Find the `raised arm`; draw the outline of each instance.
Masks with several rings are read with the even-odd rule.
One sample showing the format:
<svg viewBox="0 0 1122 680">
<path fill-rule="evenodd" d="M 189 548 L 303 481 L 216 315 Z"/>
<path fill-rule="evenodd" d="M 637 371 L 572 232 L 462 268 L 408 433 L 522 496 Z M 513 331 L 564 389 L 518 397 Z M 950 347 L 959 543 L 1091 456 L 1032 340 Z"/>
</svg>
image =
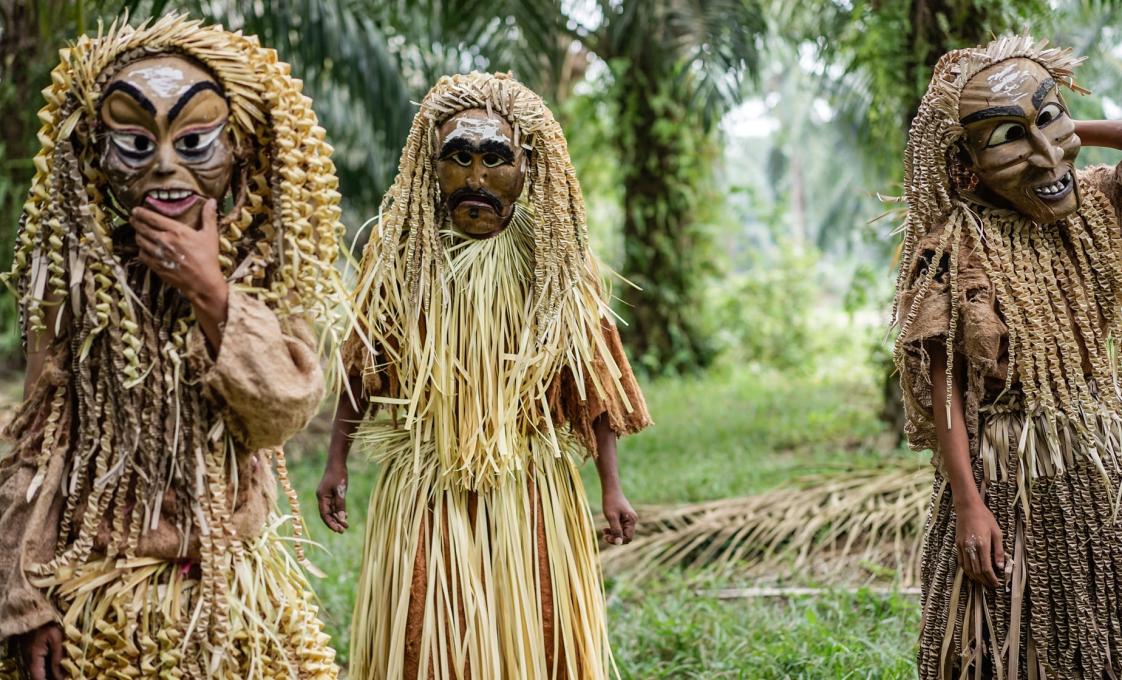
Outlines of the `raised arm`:
<svg viewBox="0 0 1122 680">
<path fill-rule="evenodd" d="M 942 466 L 950 486 L 956 519 L 956 544 L 960 563 L 969 577 L 979 583 L 995 588 L 999 587 L 1005 566 L 1001 532 L 990 510 L 985 506 L 974 479 L 961 388 L 956 375 L 952 383 L 948 410 L 946 371 L 947 358 L 945 347 L 940 341 L 927 342 L 925 347 L 931 358 L 932 403 Z"/>
<path fill-rule="evenodd" d="M 1104 147 L 1122 150 L 1122 120 L 1092 120 L 1088 121 L 1075 121 L 1075 131 L 1080 139 L 1082 146 Z"/>
</svg>

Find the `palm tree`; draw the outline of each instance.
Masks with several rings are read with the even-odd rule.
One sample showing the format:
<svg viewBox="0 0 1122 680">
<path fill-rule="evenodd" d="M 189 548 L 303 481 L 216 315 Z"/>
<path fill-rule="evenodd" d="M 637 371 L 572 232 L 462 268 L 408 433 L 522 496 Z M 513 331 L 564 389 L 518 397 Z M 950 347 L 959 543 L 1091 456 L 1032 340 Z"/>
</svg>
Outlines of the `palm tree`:
<svg viewBox="0 0 1122 680">
<path fill-rule="evenodd" d="M 274 48 L 302 78 L 333 145 L 342 192 L 354 222 L 372 215 L 396 173 L 398 158 L 416 109 L 415 104 L 441 75 L 473 69 L 513 70 L 530 83 L 549 79 L 551 64 L 560 63 L 556 23 L 561 15 L 556 1 L 548 0 L 527 3 L 508 0 L 294 0 L 266 2 L 263 8 L 230 0 L 133 0 L 133 13 L 138 16 L 157 16 L 170 8 L 258 36 L 264 44 Z"/>
<path fill-rule="evenodd" d="M 712 357 L 712 350 L 700 324 L 704 278 L 713 269 L 710 239 L 701 216 L 708 203 L 705 188 L 716 143 L 716 126 L 724 113 L 741 98 L 743 81 L 756 73 L 759 61 L 758 45 L 767 28 L 760 3 L 753 0 L 666 0 L 615 2 L 600 0 L 585 23 L 573 20 L 572 36 L 607 64 L 613 83 L 610 93 L 618 116 L 615 143 L 621 169 L 623 204 L 623 276 L 636 286 L 623 291 L 625 326 L 624 337 L 634 358 L 653 373 L 681 372 L 705 366 Z"/>
</svg>

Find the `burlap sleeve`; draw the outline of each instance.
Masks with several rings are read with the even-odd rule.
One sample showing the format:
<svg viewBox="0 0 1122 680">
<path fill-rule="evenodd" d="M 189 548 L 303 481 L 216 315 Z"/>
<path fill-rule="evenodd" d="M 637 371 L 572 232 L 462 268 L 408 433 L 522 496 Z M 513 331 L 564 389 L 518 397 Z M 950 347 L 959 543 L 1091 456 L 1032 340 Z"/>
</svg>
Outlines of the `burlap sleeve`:
<svg viewBox="0 0 1122 680">
<path fill-rule="evenodd" d="M 226 424 L 247 451 L 280 446 L 291 436 L 303 428 L 315 413 L 323 396 L 324 381 L 310 329 L 303 320 L 294 319 L 282 324 L 272 310 L 262 302 L 247 295 L 230 291 L 227 319 L 218 356 L 212 361 L 202 331 L 197 328 L 190 337 L 190 357 L 202 378 L 204 393 L 223 409 Z"/>
<path fill-rule="evenodd" d="M 908 282 L 898 298 L 899 315 L 904 321 L 900 345 L 902 356 L 900 377 L 906 415 L 905 431 L 912 449 L 939 451 L 933 412 L 930 356 L 925 348 L 932 342 L 945 343 L 950 329 L 952 313 L 952 290 L 949 252 L 939 253 L 943 230 L 939 228 L 926 235 L 919 243 L 912 271 L 906 273 Z M 954 341 L 954 366 L 959 384 L 966 389 L 963 397 L 967 428 L 973 455 L 978 451 L 978 410 L 984 399 L 988 380 L 1003 379 L 1007 368 L 1008 329 L 999 311 L 995 291 L 985 271 L 973 237 L 965 235 L 959 249 L 959 261 L 956 290 L 959 314 Z M 927 283 L 931 267 L 935 267 L 934 277 Z"/>
<path fill-rule="evenodd" d="M 1122 226 L 1122 162 L 1115 166 L 1103 165 L 1091 166 L 1077 172 L 1077 176 L 1080 183 L 1084 185 L 1093 187 L 1108 197 L 1114 209 L 1116 221 Z"/>
<path fill-rule="evenodd" d="M 571 370 L 567 369 L 551 384 L 549 397 L 555 423 L 568 423 L 573 432 L 592 456 L 596 454 L 596 441 L 593 425 L 599 417 L 606 415 L 609 427 L 618 436 L 634 434 L 653 424 L 642 392 L 625 354 L 617 328 L 611 319 L 601 319 L 601 340 L 606 351 L 586 367 L 581 387 Z"/>
<path fill-rule="evenodd" d="M 53 453 L 48 459 L 32 497 L 28 500 L 29 489 L 39 470 L 37 460 L 43 444 L 43 435 L 52 398 L 57 390 L 67 389 L 65 375 L 54 363 L 48 364 L 5 435 L 14 445 L 13 452 L 0 463 L 0 643 L 11 636 L 24 633 L 59 619 L 58 613 L 44 591 L 30 584 L 26 571 L 30 565 L 48 562 L 53 558 L 63 504 L 63 498 L 60 489 L 69 437 L 69 412 L 64 412 L 57 425 L 58 434 Z"/>
</svg>

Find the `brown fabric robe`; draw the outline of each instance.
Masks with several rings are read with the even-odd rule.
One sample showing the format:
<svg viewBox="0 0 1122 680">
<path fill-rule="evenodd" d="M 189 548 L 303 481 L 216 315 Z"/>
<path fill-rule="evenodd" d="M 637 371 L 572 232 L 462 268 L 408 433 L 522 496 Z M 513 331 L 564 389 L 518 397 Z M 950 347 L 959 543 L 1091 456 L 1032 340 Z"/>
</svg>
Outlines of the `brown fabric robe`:
<svg viewBox="0 0 1122 680">
<path fill-rule="evenodd" d="M 303 321 L 281 322 L 263 302 L 233 290 L 229 292 L 228 317 L 219 354 L 212 360 L 203 333 L 196 328 L 189 340 L 191 374 L 202 377 L 196 388 L 221 409 L 225 423 L 239 444 L 237 485 L 231 478 L 228 488 L 236 534 L 249 539 L 258 536 L 275 501 L 275 483 L 271 467 L 275 449 L 305 425 L 317 409 L 323 394 L 323 377 L 309 329 Z M 73 454 L 64 431 L 56 455 L 51 458 L 44 484 L 29 503 L 26 495 L 34 474 L 47 408 L 55 391 L 70 389 L 64 350 L 51 358 L 20 410 L 35 409 L 28 427 L 5 433 L 16 442 L 14 453 L 0 462 L 0 641 L 60 619 L 60 613 L 45 593 L 30 584 L 26 571 L 29 565 L 48 561 L 55 555 L 60 517 L 65 501 L 60 482 Z M 198 539 L 190 541 L 186 554 L 179 554 L 180 530 L 167 520 L 141 538 L 138 555 L 171 559 L 198 557 Z M 104 546 L 109 534 L 108 517 L 95 544 L 95 553 Z M 173 510 L 176 500 L 173 489 L 164 498 L 164 509 Z"/>
</svg>

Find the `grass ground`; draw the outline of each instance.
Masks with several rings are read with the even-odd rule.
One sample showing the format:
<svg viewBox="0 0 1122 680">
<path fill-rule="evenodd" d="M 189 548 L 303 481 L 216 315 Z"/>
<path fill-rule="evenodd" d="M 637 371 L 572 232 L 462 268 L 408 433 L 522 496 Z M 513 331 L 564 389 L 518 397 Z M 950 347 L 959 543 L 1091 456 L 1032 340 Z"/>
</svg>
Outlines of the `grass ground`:
<svg viewBox="0 0 1122 680">
<path fill-rule="evenodd" d="M 648 386 L 647 396 L 657 427 L 621 442 L 620 461 L 626 491 L 635 505 L 677 503 L 748 494 L 768 489 L 803 474 L 899 463 L 890 458 L 909 455 L 887 445 L 875 417 L 877 393 L 862 371 L 830 371 L 831 377 L 808 375 L 798 377 L 742 369 L 714 372 L 700 379 L 662 381 Z M 914 641 L 918 624 L 918 603 L 912 597 L 863 591 L 789 600 L 720 600 L 704 592 L 743 583 L 709 582 L 699 593 L 698 582 L 673 575 L 639 590 L 609 583 L 610 628 L 620 672 L 626 679 L 869 678 L 913 678 Z M 313 553 L 313 560 L 328 576 L 315 585 L 323 600 L 328 627 L 345 662 L 349 642 L 348 631 L 361 553 L 363 517 L 376 470 L 360 458 L 352 461 L 348 511 L 352 529 L 341 537 L 329 533 L 316 518 L 314 493 L 322 466 L 322 452 L 313 446 L 290 467 L 314 536 L 328 551 Z M 593 465 L 584 467 L 592 506 L 599 507 L 598 486 Z"/>
</svg>

